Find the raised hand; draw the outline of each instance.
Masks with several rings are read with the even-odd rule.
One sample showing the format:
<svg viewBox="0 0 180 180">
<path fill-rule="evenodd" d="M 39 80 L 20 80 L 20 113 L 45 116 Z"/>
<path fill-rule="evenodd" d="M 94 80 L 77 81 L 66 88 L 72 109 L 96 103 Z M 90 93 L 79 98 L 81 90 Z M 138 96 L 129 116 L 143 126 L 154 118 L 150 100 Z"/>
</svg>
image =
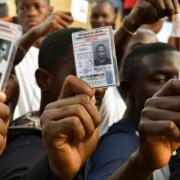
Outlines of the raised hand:
<svg viewBox="0 0 180 180">
<path fill-rule="evenodd" d="M 180 89 L 180 81 L 176 80 L 170 80 L 166 86 L 157 93 L 150 99 L 146 101 L 144 109 L 141 114 L 140 129 L 140 153 L 149 165 L 152 170 L 161 168 L 166 165 L 167 165 L 173 152 L 180 147 Z"/>
<path fill-rule="evenodd" d="M 98 141 L 98 136 L 99 132 L 97 127 L 100 121 L 100 116 L 97 109 L 95 105 L 95 90 L 91 88 L 84 82 L 74 76 L 68 76 L 65 80 L 63 87 L 58 100 L 48 105 L 45 110 L 41 117 L 42 129 L 43 138 L 45 143 L 48 154 L 50 166 L 53 172 L 58 178 L 62 178 L 62 180 L 65 176 L 67 180 L 73 178 L 87 159 L 95 149 L 96 145 Z"/>
</svg>

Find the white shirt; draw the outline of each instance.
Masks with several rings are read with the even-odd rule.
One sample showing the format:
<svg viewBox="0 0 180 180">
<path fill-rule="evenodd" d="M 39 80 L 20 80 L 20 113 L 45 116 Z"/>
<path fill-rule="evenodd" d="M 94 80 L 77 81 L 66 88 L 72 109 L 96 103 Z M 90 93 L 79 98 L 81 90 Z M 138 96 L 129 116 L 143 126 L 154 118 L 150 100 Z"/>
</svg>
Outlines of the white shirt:
<svg viewBox="0 0 180 180">
<path fill-rule="evenodd" d="M 26 55 L 20 64 L 18 64 L 15 68 L 16 74 L 19 82 L 20 88 L 20 95 L 19 99 L 15 112 L 14 118 L 16 118 L 30 111 L 34 111 L 39 110 L 40 104 L 40 90 L 37 84 L 36 83 L 35 76 L 35 72 L 38 67 L 38 59 L 39 49 L 35 48 L 36 47 L 31 47 Z"/>
<path fill-rule="evenodd" d="M 168 40 L 172 33 L 172 23 L 165 20 L 164 21 L 161 29 L 156 35 L 157 37 L 160 42 L 168 43 Z"/>
<path fill-rule="evenodd" d="M 102 101 L 102 104 L 100 108 L 101 121 L 99 127 L 101 136 L 106 133 L 109 127 L 113 124 L 121 119 L 126 109 L 126 106 L 117 88 L 115 87 L 108 87 L 106 91 L 104 97 Z"/>
</svg>

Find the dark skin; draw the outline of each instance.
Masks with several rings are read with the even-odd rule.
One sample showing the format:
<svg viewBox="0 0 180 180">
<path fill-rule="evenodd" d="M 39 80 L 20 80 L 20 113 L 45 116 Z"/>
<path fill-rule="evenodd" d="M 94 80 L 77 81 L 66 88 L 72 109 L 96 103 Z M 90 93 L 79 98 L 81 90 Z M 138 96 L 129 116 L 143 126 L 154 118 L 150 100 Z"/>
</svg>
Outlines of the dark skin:
<svg viewBox="0 0 180 180">
<path fill-rule="evenodd" d="M 85 107 L 90 102 L 88 99 L 87 104 L 83 105 L 84 107 L 82 108 L 82 104 L 80 100 L 76 101 L 70 98 L 81 98 L 80 94 L 87 95 L 92 101 L 95 93 L 96 92 L 84 90 L 90 87 L 83 83 L 83 86 L 79 80 L 71 76 L 67 78 L 65 82 L 66 86 L 65 91 L 64 90 L 60 99 L 49 106 L 47 106 L 41 117 L 42 124 L 43 138 L 48 152 L 50 168 L 57 178 L 62 180 L 65 176 L 68 179 L 72 179 L 76 174 L 86 158 L 93 152 L 95 147 L 94 142 L 98 142 L 96 140 L 97 136 L 95 134 L 98 120 L 92 117 L 98 117 L 97 113 L 96 108 L 89 110 Z M 131 14 L 126 20 L 125 24 L 127 28 L 131 31 L 136 31 L 138 27 L 146 21 L 150 23 L 157 21 L 157 19 L 166 15 L 168 10 L 176 9 L 178 4 L 179 5 L 177 1 L 173 1 L 173 7 L 171 3 L 164 6 L 164 1 L 153 1 L 158 9 L 151 3 L 143 0 L 139 0 L 137 4 Z M 116 43 L 120 44 L 123 42 L 127 42 L 130 38 L 125 31 L 121 28 L 116 35 Z M 57 108 L 56 103 L 60 104 L 57 106 L 62 110 L 61 108 L 66 107 L 67 112 L 66 114 L 54 116 L 54 112 L 58 113 L 59 111 L 51 109 L 53 107 Z M 131 180 L 135 172 L 130 167 L 130 171 L 128 170 L 129 166 L 122 170 L 123 175 L 131 175 Z M 50 78 L 49 81 L 44 80 L 45 86 L 41 86 L 44 90 L 48 90 L 48 82 L 51 84 Z M 77 109 L 74 109 L 74 104 L 76 102 L 81 105 L 81 108 Z M 48 116 L 48 113 L 53 114 L 53 116 Z M 147 174 L 144 170 L 145 175 L 149 175 L 149 170 Z M 144 19 L 138 18 L 140 17 L 147 17 Z M 82 144 L 82 149 L 80 148 L 79 144 Z M 88 116 L 85 122 L 85 116 Z M 88 140 L 88 146 L 85 144 Z M 69 105 L 69 97 L 71 102 Z M 89 147 L 86 151 L 85 147 Z M 76 129 L 72 130 L 73 126 Z M 153 16 L 149 16 L 150 13 Z M 39 80 L 39 86 L 41 84 Z M 94 127 L 94 133 L 92 132 Z M 132 171 L 132 174 L 128 173 Z M 115 179 L 117 177 L 115 174 Z M 73 137 L 71 134 L 72 131 Z M 144 174 L 142 173 L 137 175 Z M 43 119 L 47 119 L 44 121 Z M 67 148 L 63 148 L 66 146 Z M 72 157 L 71 159 L 68 157 Z M 77 164 L 74 160 L 76 160 Z M 89 125 L 85 124 L 88 123 Z"/>
<path fill-rule="evenodd" d="M 102 2 L 104 3 L 100 3 L 96 5 L 92 9 L 91 19 L 89 20 L 91 20 L 91 24 L 92 28 L 95 28 L 107 26 L 113 26 L 111 27 L 115 28 L 116 15 L 115 11 L 111 5 L 111 4 L 107 2 Z"/>
<path fill-rule="evenodd" d="M 37 83 L 41 90 L 41 97 L 40 110 L 40 114 L 43 112 L 46 105 L 54 101 L 56 101 L 59 95 L 60 90 L 62 89 L 63 83 L 65 79 L 68 75 L 74 75 L 76 74 L 75 69 L 75 65 L 73 59 L 74 59 L 72 53 L 69 53 L 69 55 L 61 59 L 60 59 L 59 63 L 60 62 L 58 66 L 54 67 L 54 70 L 51 72 L 44 69 L 40 68 L 36 71 L 36 77 Z"/>
<path fill-rule="evenodd" d="M 159 122 L 152 122 L 152 120 L 158 119 L 162 117 L 162 113 L 165 118 L 165 114 L 160 110 L 156 110 L 157 107 L 156 100 L 146 100 L 152 97 L 157 91 L 164 87 L 167 82 L 171 79 L 177 79 L 178 77 L 179 64 L 180 64 L 178 52 L 174 51 L 164 51 L 148 55 L 143 58 L 135 80 L 132 82 L 121 82 L 123 87 L 126 83 L 126 87 L 130 87 L 129 90 L 127 89 L 128 98 L 127 109 L 124 116 L 125 117 L 139 123 L 140 120 L 140 127 L 139 131 L 140 135 L 140 148 L 135 152 L 130 157 L 109 179 L 115 180 L 118 179 L 130 179 L 133 177 L 134 180 L 144 180 L 149 177 L 154 170 L 162 167 L 166 165 L 169 161 L 170 157 L 162 156 L 166 147 L 164 145 L 166 142 L 162 140 L 160 128 L 163 130 L 162 135 L 169 131 L 164 131 L 169 128 L 167 123 L 162 124 Z M 158 105 L 160 109 L 164 106 L 157 101 Z M 166 103 L 164 99 L 164 104 L 168 105 L 168 99 Z M 136 169 L 134 170 L 133 166 L 136 166 Z M 153 134 L 153 129 L 154 131 L 157 134 Z M 157 146 L 153 144 L 157 142 Z M 155 136 L 159 133 L 158 137 Z M 176 146 L 172 148 L 178 148 Z M 144 105 L 146 107 L 143 109 Z M 170 117 L 167 116 L 166 119 Z M 161 112 L 160 114 L 157 113 Z M 169 132 L 172 133 L 172 131 Z M 155 157 L 152 156 L 155 155 Z"/>
<path fill-rule="evenodd" d="M 44 69 L 39 68 L 36 72 L 36 79 L 37 83 L 41 90 L 41 95 L 40 114 L 43 112 L 46 105 L 54 101 L 56 101 L 59 95 L 59 91 L 62 89 L 65 78 L 69 75 L 75 75 L 76 73 L 75 69 L 74 58 L 72 52 L 74 50 L 70 49 L 69 52 L 68 54 L 67 52 L 67 56 L 59 60 L 60 63 L 56 67 L 52 72 L 50 72 Z M 98 109 L 101 104 L 106 89 L 104 88 L 98 88 L 95 90 L 96 102 L 96 107 L 97 105 Z"/>
<path fill-rule="evenodd" d="M 68 76 L 65 80 L 58 100 L 49 104 L 45 109 L 41 116 L 43 139 L 45 143 L 48 154 L 50 167 L 54 175 L 59 179 L 67 178 L 68 180 L 73 178 L 90 155 L 94 150 L 98 141 L 98 125 L 100 120 L 100 116 L 95 104 L 95 90 L 91 88 L 84 82 L 73 76 Z M 170 52 L 159 52 L 162 54 L 157 56 L 160 57 L 164 56 L 168 59 L 159 59 L 159 63 L 164 63 L 164 65 L 160 65 L 161 73 L 157 72 L 156 68 L 158 59 L 153 59 L 151 53 L 149 56 L 150 60 L 144 59 L 143 62 L 144 67 L 147 66 L 153 66 L 155 69 L 154 71 L 150 70 L 146 79 L 145 87 L 139 85 L 139 88 L 148 89 L 152 91 L 152 87 L 156 92 L 156 89 L 160 88 L 167 82 L 169 78 L 174 78 L 178 76 L 179 58 L 179 54 L 175 51 Z M 112 176 L 112 179 L 124 179 L 124 177 L 139 179 L 143 179 L 149 176 L 152 170 L 149 166 L 145 166 L 146 164 L 143 158 L 149 158 L 150 156 L 144 148 L 148 147 L 148 143 L 142 145 L 140 149 L 131 157 L 132 161 L 127 161 L 127 165 Z M 130 115 L 134 112 L 129 108 L 127 115 Z M 168 58 L 166 53 L 170 54 L 171 59 Z M 142 172 L 141 167 L 146 169 Z M 155 163 L 159 163 L 159 158 Z M 153 79 L 147 77 L 151 76 L 152 78 L 153 73 Z M 146 118 L 150 117 L 147 113 Z M 141 154 L 143 149 L 143 157 Z M 144 96 L 139 99 L 144 99 Z M 147 138 L 150 136 L 147 133 Z M 146 127 L 142 126 L 141 129 Z M 144 57 L 148 59 L 148 56 Z"/>
<path fill-rule="evenodd" d="M 125 117 L 129 119 L 133 119 L 135 121 L 139 122 L 140 118 L 140 114 L 143 108 L 144 104 L 147 99 L 152 97 L 154 93 L 155 93 L 161 88 L 171 79 L 177 79 L 178 77 L 178 70 L 180 62 L 179 61 L 179 56 L 178 52 L 174 51 L 164 51 L 157 53 L 148 55 L 143 58 L 139 69 L 138 70 L 135 81 L 132 82 L 124 81 L 121 82 L 122 88 L 125 87 L 129 87 L 129 89 L 123 89 L 125 94 L 126 91 L 128 97 L 127 104 L 127 109 L 125 113 Z"/>
<path fill-rule="evenodd" d="M 9 78 L 6 83 L 5 89 L 6 99 L 5 104 L 9 107 L 10 111 L 10 117 L 9 121 L 10 121 L 9 123 L 11 124 L 13 119 L 14 111 L 18 101 L 19 95 L 19 84 L 15 74 L 12 72 Z"/>
<path fill-rule="evenodd" d="M 105 88 L 92 89 L 87 83 L 83 82 L 76 77 L 69 74 L 75 74 L 75 69 L 74 60 L 72 52 L 72 49 L 70 49 L 66 57 L 59 60 L 59 64 L 52 71 L 48 71 L 44 69 L 39 68 L 36 72 L 36 79 L 38 84 L 41 89 L 41 105 L 39 113 L 41 114 L 41 120 L 43 137 L 49 156 L 49 163 L 53 172 L 58 179 L 63 179 L 65 176 L 67 180 L 72 178 L 78 172 L 80 168 L 95 149 L 97 142 L 99 138 L 99 131 L 97 127 L 100 121 L 100 115 L 98 111 L 98 108 L 100 105 L 105 92 Z M 58 165 L 61 164 L 63 168 L 59 172 Z"/>
<path fill-rule="evenodd" d="M 158 39 L 157 39 L 155 34 L 150 30 L 145 29 L 143 28 L 139 28 L 136 35 L 132 37 L 128 45 L 127 50 L 125 53 L 125 56 L 130 53 L 133 49 L 143 44 L 153 43 L 158 42 Z"/>
<path fill-rule="evenodd" d="M 25 33 L 22 37 L 20 43 L 19 48 L 17 52 L 14 64 L 18 64 L 23 58 L 26 53 L 32 45 L 39 47 L 42 41 L 48 34 L 57 30 L 58 29 L 67 28 L 73 21 L 73 19 L 71 13 L 67 12 L 57 11 L 53 13 L 53 7 L 50 6 L 47 0 L 19 0 L 16 6 L 17 8 L 17 12 L 19 21 L 22 26 Z"/>
<path fill-rule="evenodd" d="M 131 39 L 129 43 L 126 51 L 123 58 L 124 61 L 125 59 L 125 57 L 135 48 L 142 45 L 142 44 L 153 43 L 157 42 L 158 41 L 155 34 L 150 30 L 145 29 L 141 28 L 139 30 L 138 28 L 137 34 L 131 38 Z M 127 98 L 126 93 L 125 95 L 121 88 L 119 85 L 118 89 L 125 102 L 126 102 Z M 122 76 L 122 67 L 119 71 L 120 76 L 120 80 Z M 121 62 L 123 63 L 125 61 Z"/>
<path fill-rule="evenodd" d="M 141 25 L 146 24 L 151 24 L 156 22 L 161 18 L 163 17 L 172 15 L 174 13 L 178 12 L 179 2 L 176 0 L 159 0 L 161 1 L 154 0 L 150 1 L 138 0 L 136 4 L 128 16 L 125 17 L 123 21 L 124 26 L 131 32 L 135 32 Z M 116 56 L 117 54 L 118 65 L 120 68 L 122 61 L 123 57 L 126 50 L 129 42 L 132 36 L 132 35 L 128 33 L 121 26 L 117 32 L 116 32 L 115 36 Z"/>
<path fill-rule="evenodd" d="M 167 165 L 173 152 L 180 147 L 180 143 L 179 138 L 180 140 L 179 108 L 179 104 L 180 98 L 179 94 L 180 90 L 180 81 L 176 80 L 171 80 L 151 98 L 146 101 L 144 108 L 141 114 L 140 127 L 139 126 L 140 132 L 140 146 L 130 157 L 123 166 L 122 166 L 108 179 L 112 180 L 131 179 L 133 176 L 133 180 L 143 180 L 147 179 L 154 170 L 161 168 Z"/>
<path fill-rule="evenodd" d="M 57 101 L 52 103 L 47 106 L 44 112 L 41 117 L 43 138 L 48 152 L 49 162 L 52 171 L 57 178 L 58 179 L 63 179 L 65 176 L 67 180 L 72 179 L 76 174 L 87 159 L 95 149 L 98 139 L 99 131 L 97 127 L 100 121 L 100 116 L 97 109 L 95 105 L 95 90 L 91 88 L 85 83 L 80 80 L 74 76 L 68 76 L 65 80 L 62 90 L 59 97 Z M 61 169 L 59 172 L 59 164 L 61 164 Z M 50 133 L 48 129 L 52 129 Z"/>
<path fill-rule="evenodd" d="M 18 16 L 19 22 L 23 27 L 23 31 L 26 32 L 33 27 L 37 25 L 43 21 L 48 17 L 49 12 L 52 12 L 53 9 L 49 4 L 47 0 L 18 0 L 16 6 L 17 9 L 16 10 Z"/>
</svg>

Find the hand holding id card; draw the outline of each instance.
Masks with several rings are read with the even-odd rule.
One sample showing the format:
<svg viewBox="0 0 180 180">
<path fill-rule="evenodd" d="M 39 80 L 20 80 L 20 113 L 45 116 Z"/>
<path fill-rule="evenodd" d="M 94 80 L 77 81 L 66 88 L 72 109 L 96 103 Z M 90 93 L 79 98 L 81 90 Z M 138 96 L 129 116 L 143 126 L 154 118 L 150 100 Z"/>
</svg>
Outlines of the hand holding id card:
<svg viewBox="0 0 180 180">
<path fill-rule="evenodd" d="M 87 30 L 73 33 L 72 36 L 73 45 L 75 61 L 76 69 L 76 73 L 79 78 L 85 81 L 92 87 L 97 87 L 118 86 L 119 84 L 119 77 L 118 72 L 116 55 L 115 51 L 114 38 L 113 34 L 112 27 L 101 27 L 103 28 L 99 28 L 91 30 Z"/>
<path fill-rule="evenodd" d="M 19 42 L 22 35 L 22 30 L 21 26 L 14 24 L 1 21 L 0 22 L 0 90 L 3 90 L 5 83 L 6 82 L 8 78 L 10 73 L 13 66 L 13 63 L 16 53 Z"/>
</svg>

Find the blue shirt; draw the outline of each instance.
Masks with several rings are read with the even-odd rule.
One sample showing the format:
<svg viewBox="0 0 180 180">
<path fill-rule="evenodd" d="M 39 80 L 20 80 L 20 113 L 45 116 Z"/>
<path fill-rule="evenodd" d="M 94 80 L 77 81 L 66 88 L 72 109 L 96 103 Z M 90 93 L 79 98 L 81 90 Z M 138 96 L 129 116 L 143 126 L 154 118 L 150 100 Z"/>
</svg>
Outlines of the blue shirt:
<svg viewBox="0 0 180 180">
<path fill-rule="evenodd" d="M 125 162 L 128 158 L 139 146 L 138 127 L 138 123 L 136 123 L 127 119 L 123 119 L 118 122 L 112 126 L 110 128 L 106 134 L 101 138 L 96 150 L 88 163 L 87 180 L 105 180 L 117 169 Z"/>
</svg>

